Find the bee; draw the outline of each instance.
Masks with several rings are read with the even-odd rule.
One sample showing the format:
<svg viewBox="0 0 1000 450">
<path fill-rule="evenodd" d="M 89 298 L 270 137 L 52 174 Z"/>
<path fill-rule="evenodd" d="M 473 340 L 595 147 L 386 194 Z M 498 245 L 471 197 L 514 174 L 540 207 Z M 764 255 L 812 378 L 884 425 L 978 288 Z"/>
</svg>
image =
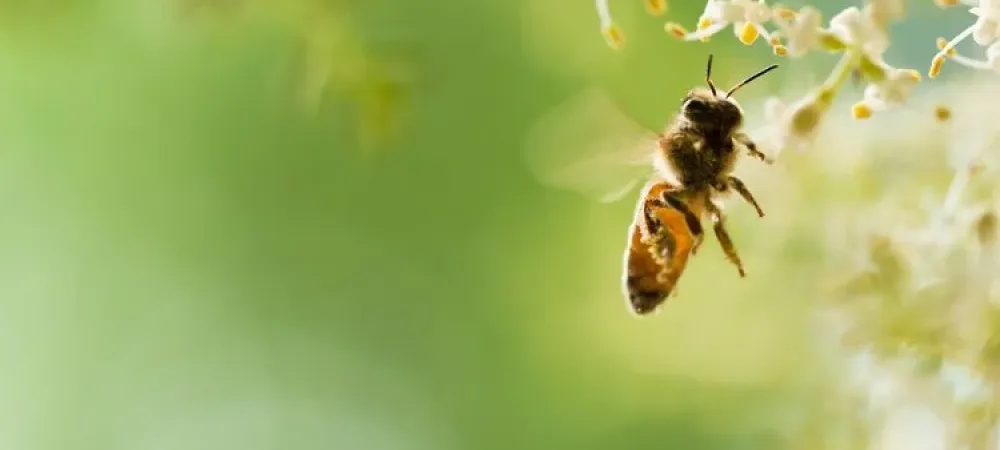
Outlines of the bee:
<svg viewBox="0 0 1000 450">
<path fill-rule="evenodd" d="M 651 161 L 653 170 L 641 192 L 628 233 L 622 278 L 622 290 L 632 312 L 640 316 L 652 313 L 673 293 L 691 255 L 696 254 L 704 238 L 703 218 L 711 219 L 714 234 L 727 258 L 736 268 L 741 278 L 746 276 L 743 264 L 725 225 L 726 218 L 719 201 L 732 192 L 739 194 L 763 219 L 764 213 L 745 183 L 731 174 L 743 152 L 769 165 L 774 162 L 760 151 L 748 134 L 742 131 L 744 117 L 742 109 L 731 96 L 742 87 L 778 67 L 771 65 L 744 79 L 724 93 L 717 90 L 712 80 L 712 55 L 708 56 L 705 75 L 706 87 L 692 88 L 682 99 L 680 110 L 667 124 L 664 131 L 647 136 L 635 147 L 644 149 L 646 165 Z M 552 170 L 536 159 L 534 163 L 539 173 L 555 184 L 585 186 L 573 179 L 584 171 L 578 166 L 571 170 Z M 624 134 L 637 134 L 634 122 L 626 119 L 608 123 L 613 128 L 632 128 Z M 638 181 L 633 178 L 626 187 L 612 196 L 605 196 L 603 201 L 612 201 L 629 191 Z M 613 117 L 595 108 L 588 110 L 598 116 L 594 122 Z M 595 165 L 608 163 L 607 156 L 589 161 Z M 574 113 L 579 115 L 583 105 L 576 105 Z M 578 125 L 600 127 L 600 123 Z M 640 131 L 646 136 L 649 129 Z M 604 142 L 598 146 L 615 144 Z"/>
</svg>

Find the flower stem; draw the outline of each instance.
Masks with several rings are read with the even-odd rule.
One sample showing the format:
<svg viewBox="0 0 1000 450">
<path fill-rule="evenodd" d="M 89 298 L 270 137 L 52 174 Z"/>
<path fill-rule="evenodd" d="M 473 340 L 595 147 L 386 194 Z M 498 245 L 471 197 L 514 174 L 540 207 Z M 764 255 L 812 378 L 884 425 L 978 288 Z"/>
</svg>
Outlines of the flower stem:
<svg viewBox="0 0 1000 450">
<path fill-rule="evenodd" d="M 596 7 L 601 26 L 604 27 L 610 26 L 613 22 L 608 3 L 608 0 L 596 0 Z"/>
<path fill-rule="evenodd" d="M 835 92 L 840 89 L 845 82 L 850 78 L 852 72 L 858 65 L 861 59 L 861 54 L 855 51 L 847 50 L 843 55 L 823 85 L 824 90 Z"/>
<path fill-rule="evenodd" d="M 946 220 L 952 217 L 957 210 L 963 194 L 970 180 L 970 171 L 965 168 L 960 168 L 955 174 L 948 188 L 942 208 L 942 215 L 941 220 Z"/>
</svg>

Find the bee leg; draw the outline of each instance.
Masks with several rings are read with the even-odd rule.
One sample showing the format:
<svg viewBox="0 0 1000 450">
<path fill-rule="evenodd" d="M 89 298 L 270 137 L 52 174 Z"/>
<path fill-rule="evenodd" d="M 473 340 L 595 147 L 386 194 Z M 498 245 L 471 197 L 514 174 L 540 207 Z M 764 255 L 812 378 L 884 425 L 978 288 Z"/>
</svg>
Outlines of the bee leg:
<svg viewBox="0 0 1000 450">
<path fill-rule="evenodd" d="M 679 199 L 675 194 L 665 190 L 662 195 L 662 201 L 667 205 L 680 212 L 685 216 L 685 220 L 694 240 L 694 244 L 692 248 L 692 254 L 696 254 L 699 247 L 703 239 L 704 231 L 699 219 L 687 206 L 684 202 Z"/>
<path fill-rule="evenodd" d="M 763 218 L 765 215 L 761 208 L 758 204 L 749 190 L 743 182 L 738 178 L 734 176 L 728 176 L 728 185 L 738 193 L 742 198 L 753 206 L 760 217 Z"/>
<path fill-rule="evenodd" d="M 648 238 L 654 236 L 659 233 L 661 226 L 660 220 L 656 217 L 653 209 L 654 205 L 647 201 L 644 205 L 643 210 L 643 221 L 645 234 Z"/>
<path fill-rule="evenodd" d="M 738 133 L 734 135 L 734 140 L 745 147 L 750 155 L 758 159 L 767 164 L 773 164 L 773 159 L 767 156 L 757 148 L 756 143 L 745 133 Z"/>
<path fill-rule="evenodd" d="M 658 258 L 661 265 L 661 269 L 657 275 L 657 281 L 663 283 L 668 279 L 669 274 L 670 262 L 674 258 L 677 246 L 676 240 L 672 234 L 668 232 L 664 232 L 659 235 L 655 244 L 650 247 L 654 254 L 654 258 Z"/>
<path fill-rule="evenodd" d="M 666 267 L 666 262 L 672 260 L 676 247 L 676 242 L 673 235 L 667 231 L 663 229 L 662 224 L 655 214 L 655 209 L 664 206 L 655 201 L 647 201 L 644 206 L 643 213 L 644 223 L 647 237 L 651 243 L 650 248 L 653 257 Z"/>
<path fill-rule="evenodd" d="M 740 277 L 745 277 L 745 271 L 737 251 L 724 225 L 725 219 L 724 213 L 715 205 L 710 202 L 706 202 L 706 208 L 711 216 L 714 223 L 714 232 L 728 260 L 732 263 L 737 266 Z"/>
</svg>

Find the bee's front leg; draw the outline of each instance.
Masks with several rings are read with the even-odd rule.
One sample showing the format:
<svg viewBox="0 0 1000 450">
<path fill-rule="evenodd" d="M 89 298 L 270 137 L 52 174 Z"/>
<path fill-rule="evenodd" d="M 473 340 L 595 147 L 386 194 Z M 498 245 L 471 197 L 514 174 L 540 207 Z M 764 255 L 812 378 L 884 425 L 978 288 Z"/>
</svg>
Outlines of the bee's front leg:
<svg viewBox="0 0 1000 450">
<path fill-rule="evenodd" d="M 758 159 L 767 164 L 773 164 L 774 160 L 766 155 L 758 149 L 756 143 L 744 132 L 734 134 L 733 138 L 735 142 L 745 147 L 750 155 Z"/>
</svg>

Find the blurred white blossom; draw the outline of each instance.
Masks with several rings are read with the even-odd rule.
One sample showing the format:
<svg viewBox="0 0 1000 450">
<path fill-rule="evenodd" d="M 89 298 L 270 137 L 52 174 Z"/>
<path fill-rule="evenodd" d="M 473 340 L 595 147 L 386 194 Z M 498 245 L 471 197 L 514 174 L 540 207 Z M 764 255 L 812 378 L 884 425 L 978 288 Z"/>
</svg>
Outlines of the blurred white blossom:
<svg viewBox="0 0 1000 450">
<path fill-rule="evenodd" d="M 856 7 L 849 7 L 830 19 L 830 31 L 850 48 L 855 51 L 863 52 L 871 59 L 881 60 L 883 53 L 889 48 L 889 40 L 885 31 L 872 20 L 870 14 L 864 14 Z"/>
<path fill-rule="evenodd" d="M 785 41 L 787 56 L 794 57 L 802 56 L 819 46 L 823 32 L 822 23 L 822 16 L 819 10 L 810 6 L 805 6 L 789 21 L 777 15 L 774 19 Z"/>
<path fill-rule="evenodd" d="M 699 21 L 698 30 L 694 33 L 687 37 L 687 39 L 699 39 L 713 35 L 731 24 L 735 35 L 745 44 L 752 44 L 759 36 L 763 36 L 767 39 L 771 38 L 764 25 L 771 17 L 772 13 L 770 7 L 762 0 L 757 1 L 751 0 L 708 0 Z"/>
<path fill-rule="evenodd" d="M 907 100 L 920 81 L 919 75 L 912 71 L 890 68 L 887 72 L 885 78 L 879 81 L 871 82 L 864 90 L 864 100 L 875 109 L 885 109 L 891 106 L 900 106 L 906 103 Z"/>
</svg>

